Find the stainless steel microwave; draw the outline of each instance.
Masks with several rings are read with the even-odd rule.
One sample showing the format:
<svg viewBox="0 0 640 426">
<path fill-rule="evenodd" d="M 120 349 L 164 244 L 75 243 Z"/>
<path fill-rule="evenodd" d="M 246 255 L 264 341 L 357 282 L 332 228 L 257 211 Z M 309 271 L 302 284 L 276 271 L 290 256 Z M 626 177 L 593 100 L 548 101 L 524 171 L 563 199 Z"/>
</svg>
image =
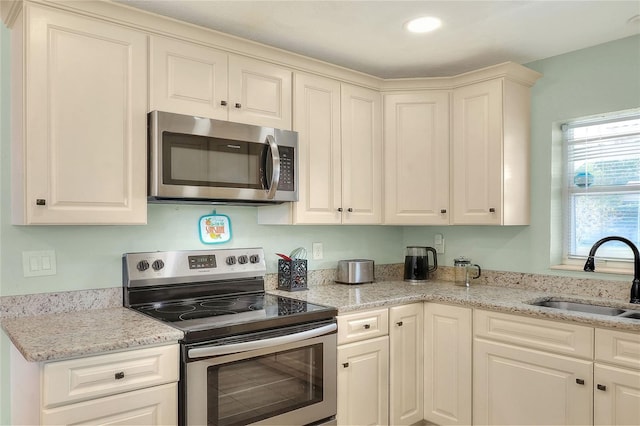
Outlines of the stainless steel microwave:
<svg viewBox="0 0 640 426">
<path fill-rule="evenodd" d="M 298 139 L 297 132 L 158 111 L 153 111 L 148 114 L 149 136 L 149 164 L 148 195 L 151 202 L 266 204 L 298 201 Z"/>
</svg>

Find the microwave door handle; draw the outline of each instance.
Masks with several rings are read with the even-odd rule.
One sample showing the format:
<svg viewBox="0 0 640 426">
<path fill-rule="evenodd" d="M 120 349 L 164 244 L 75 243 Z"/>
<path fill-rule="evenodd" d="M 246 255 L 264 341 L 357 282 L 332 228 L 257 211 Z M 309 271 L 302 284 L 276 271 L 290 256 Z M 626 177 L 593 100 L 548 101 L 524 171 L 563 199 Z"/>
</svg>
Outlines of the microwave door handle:
<svg viewBox="0 0 640 426">
<path fill-rule="evenodd" d="M 267 195 L 267 199 L 272 199 L 275 197 L 279 182 L 280 176 L 280 159 L 278 147 L 274 137 L 271 135 L 267 135 L 266 139 L 268 143 L 272 158 L 272 175 L 269 189 Z"/>
</svg>

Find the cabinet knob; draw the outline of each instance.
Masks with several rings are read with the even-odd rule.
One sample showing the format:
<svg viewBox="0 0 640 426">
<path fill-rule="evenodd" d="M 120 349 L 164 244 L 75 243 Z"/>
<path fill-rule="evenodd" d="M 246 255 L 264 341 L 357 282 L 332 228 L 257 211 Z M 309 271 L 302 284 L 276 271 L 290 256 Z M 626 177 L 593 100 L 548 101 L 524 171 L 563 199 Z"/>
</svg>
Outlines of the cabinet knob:
<svg viewBox="0 0 640 426">
<path fill-rule="evenodd" d="M 338 212 L 342 212 L 343 210 L 340 206 L 337 210 Z"/>
<path fill-rule="evenodd" d="M 227 106 L 227 102 L 226 100 L 222 100 L 220 103 L 221 106 Z"/>
<path fill-rule="evenodd" d="M 442 209 L 441 208 L 440 213 L 443 214 L 447 213 L 447 210 L 446 209 Z"/>
<path fill-rule="evenodd" d="M 239 103 L 235 103 L 235 108 L 239 109 L 241 108 L 241 104 Z"/>
<path fill-rule="evenodd" d="M 116 373 L 115 374 L 115 379 L 118 380 L 123 379 L 125 376 L 124 372 L 118 372 Z"/>
<path fill-rule="evenodd" d="M 601 391 L 606 391 L 607 388 L 606 385 L 597 384 L 597 389 Z"/>
<path fill-rule="evenodd" d="M 400 321 L 396 323 L 398 327 L 399 326 L 403 326 L 403 321 Z"/>
<path fill-rule="evenodd" d="M 347 368 L 349 365 L 349 363 L 347 362 L 342 364 L 343 368 Z"/>
<path fill-rule="evenodd" d="M 496 211 L 496 209 L 494 208 L 490 208 L 489 211 L 491 213 L 495 213 Z"/>
<path fill-rule="evenodd" d="M 371 326 L 369 324 L 365 324 L 364 327 L 364 329 L 370 329 Z"/>
<path fill-rule="evenodd" d="M 36 205 L 41 206 L 45 206 L 46 204 L 46 200 L 44 199 L 36 199 Z"/>
<path fill-rule="evenodd" d="M 585 383 L 584 379 L 576 379 L 576 383 L 580 385 L 584 385 Z"/>
<path fill-rule="evenodd" d="M 352 208 L 348 208 L 347 211 L 349 212 L 353 212 L 353 209 Z"/>
</svg>

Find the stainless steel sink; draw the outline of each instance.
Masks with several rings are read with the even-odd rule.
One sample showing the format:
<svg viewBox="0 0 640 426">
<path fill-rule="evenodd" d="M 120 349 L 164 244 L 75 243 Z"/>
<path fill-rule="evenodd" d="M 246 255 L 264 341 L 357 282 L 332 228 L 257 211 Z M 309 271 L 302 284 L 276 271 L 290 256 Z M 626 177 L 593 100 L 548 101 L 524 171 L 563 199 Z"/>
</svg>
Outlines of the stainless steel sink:
<svg viewBox="0 0 640 426">
<path fill-rule="evenodd" d="M 574 311 L 609 316 L 617 316 L 621 318 L 640 320 L 640 310 L 627 309 L 584 303 L 563 300 L 558 298 L 551 298 L 549 299 L 536 301 L 528 304 L 536 306 L 546 307 L 569 311 Z"/>
<path fill-rule="evenodd" d="M 613 316 L 619 315 L 625 312 L 625 310 L 611 307 L 574 302 L 552 299 L 546 300 L 532 303 L 532 305 L 541 306 L 572 311 L 576 311 L 594 314 Z"/>
</svg>

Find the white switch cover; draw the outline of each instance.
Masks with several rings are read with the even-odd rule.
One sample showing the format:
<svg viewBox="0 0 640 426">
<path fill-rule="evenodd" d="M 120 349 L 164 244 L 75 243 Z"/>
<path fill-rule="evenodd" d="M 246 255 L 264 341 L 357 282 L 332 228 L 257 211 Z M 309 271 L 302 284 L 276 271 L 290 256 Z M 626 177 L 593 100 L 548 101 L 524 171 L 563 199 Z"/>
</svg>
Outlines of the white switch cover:
<svg viewBox="0 0 640 426">
<path fill-rule="evenodd" d="M 43 276 L 56 274 L 56 264 L 55 251 L 51 250 L 45 251 L 26 251 L 22 253 L 23 257 L 23 273 L 24 277 Z"/>
<path fill-rule="evenodd" d="M 445 240 L 442 234 L 435 234 L 434 239 L 434 250 L 435 248 L 437 254 L 444 254 L 445 252 Z"/>
</svg>

